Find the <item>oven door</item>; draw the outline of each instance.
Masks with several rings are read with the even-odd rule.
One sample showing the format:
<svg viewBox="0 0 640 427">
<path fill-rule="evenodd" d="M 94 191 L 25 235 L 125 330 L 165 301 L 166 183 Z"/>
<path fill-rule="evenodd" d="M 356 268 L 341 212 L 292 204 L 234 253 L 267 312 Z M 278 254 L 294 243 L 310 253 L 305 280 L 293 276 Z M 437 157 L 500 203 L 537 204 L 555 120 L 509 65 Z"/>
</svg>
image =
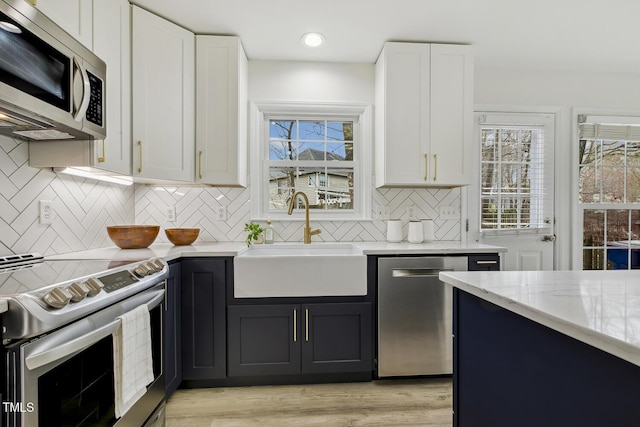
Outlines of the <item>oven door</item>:
<svg viewBox="0 0 640 427">
<path fill-rule="evenodd" d="M 142 425 L 164 401 L 163 344 L 165 281 L 156 286 L 117 303 L 54 332 L 7 349 L 7 393 L 3 405 L 8 426 L 87 426 Z M 154 381 L 147 387 L 147 391 L 122 418 L 116 419 L 114 407 L 114 387 L 113 334 L 119 325 L 119 316 L 143 304 L 147 304 L 150 314 Z"/>
</svg>

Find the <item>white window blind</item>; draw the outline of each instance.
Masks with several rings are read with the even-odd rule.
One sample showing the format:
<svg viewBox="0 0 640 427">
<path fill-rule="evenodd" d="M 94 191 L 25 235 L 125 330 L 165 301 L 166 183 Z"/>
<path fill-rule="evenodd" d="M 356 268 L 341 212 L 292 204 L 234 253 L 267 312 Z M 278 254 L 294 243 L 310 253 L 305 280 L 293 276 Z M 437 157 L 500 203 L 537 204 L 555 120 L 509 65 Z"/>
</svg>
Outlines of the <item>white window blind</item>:
<svg viewBox="0 0 640 427">
<path fill-rule="evenodd" d="M 549 193 L 545 182 L 553 182 L 547 178 L 554 172 L 546 165 L 553 165 L 550 150 L 545 149 L 545 125 L 532 123 L 516 124 L 517 120 L 502 121 L 497 118 L 493 121 L 485 116 L 481 121 L 481 229 L 484 235 L 530 232 L 543 232 L 548 229 L 551 216 L 552 203 L 547 200 Z"/>
</svg>

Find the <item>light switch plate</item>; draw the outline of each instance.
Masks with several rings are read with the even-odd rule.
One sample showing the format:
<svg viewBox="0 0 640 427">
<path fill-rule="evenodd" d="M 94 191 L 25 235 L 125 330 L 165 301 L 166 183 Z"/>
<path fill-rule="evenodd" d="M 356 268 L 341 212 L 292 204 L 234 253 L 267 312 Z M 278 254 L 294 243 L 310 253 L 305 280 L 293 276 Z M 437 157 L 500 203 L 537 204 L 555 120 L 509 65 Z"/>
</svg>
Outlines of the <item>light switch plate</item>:
<svg viewBox="0 0 640 427">
<path fill-rule="evenodd" d="M 444 220 L 459 220 L 460 218 L 460 211 L 458 207 L 454 206 L 440 206 L 439 209 L 439 219 Z"/>
</svg>

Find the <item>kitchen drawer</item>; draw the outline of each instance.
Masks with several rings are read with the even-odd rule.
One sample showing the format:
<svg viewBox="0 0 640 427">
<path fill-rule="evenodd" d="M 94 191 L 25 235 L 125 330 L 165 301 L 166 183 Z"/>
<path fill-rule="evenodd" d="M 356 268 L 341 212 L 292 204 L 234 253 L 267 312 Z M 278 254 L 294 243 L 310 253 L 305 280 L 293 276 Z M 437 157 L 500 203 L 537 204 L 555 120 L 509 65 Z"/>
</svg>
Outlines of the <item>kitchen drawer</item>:
<svg viewBox="0 0 640 427">
<path fill-rule="evenodd" d="M 500 271 L 500 258 L 499 254 L 493 253 L 491 254 L 468 254 L 468 271 Z"/>
</svg>

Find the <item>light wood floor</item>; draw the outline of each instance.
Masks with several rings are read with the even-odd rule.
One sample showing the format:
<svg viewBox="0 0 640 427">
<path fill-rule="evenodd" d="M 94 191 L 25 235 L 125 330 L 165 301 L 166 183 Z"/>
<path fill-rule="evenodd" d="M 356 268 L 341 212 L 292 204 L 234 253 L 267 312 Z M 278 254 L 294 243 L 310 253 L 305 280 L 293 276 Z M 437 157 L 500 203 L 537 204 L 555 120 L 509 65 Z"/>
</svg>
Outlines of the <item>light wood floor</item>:
<svg viewBox="0 0 640 427">
<path fill-rule="evenodd" d="M 450 378 L 431 378 L 433 379 L 387 380 L 362 383 L 272 386 L 196 389 L 178 389 L 166 404 L 166 427 L 252 426 L 452 426 L 452 383 Z"/>
</svg>

